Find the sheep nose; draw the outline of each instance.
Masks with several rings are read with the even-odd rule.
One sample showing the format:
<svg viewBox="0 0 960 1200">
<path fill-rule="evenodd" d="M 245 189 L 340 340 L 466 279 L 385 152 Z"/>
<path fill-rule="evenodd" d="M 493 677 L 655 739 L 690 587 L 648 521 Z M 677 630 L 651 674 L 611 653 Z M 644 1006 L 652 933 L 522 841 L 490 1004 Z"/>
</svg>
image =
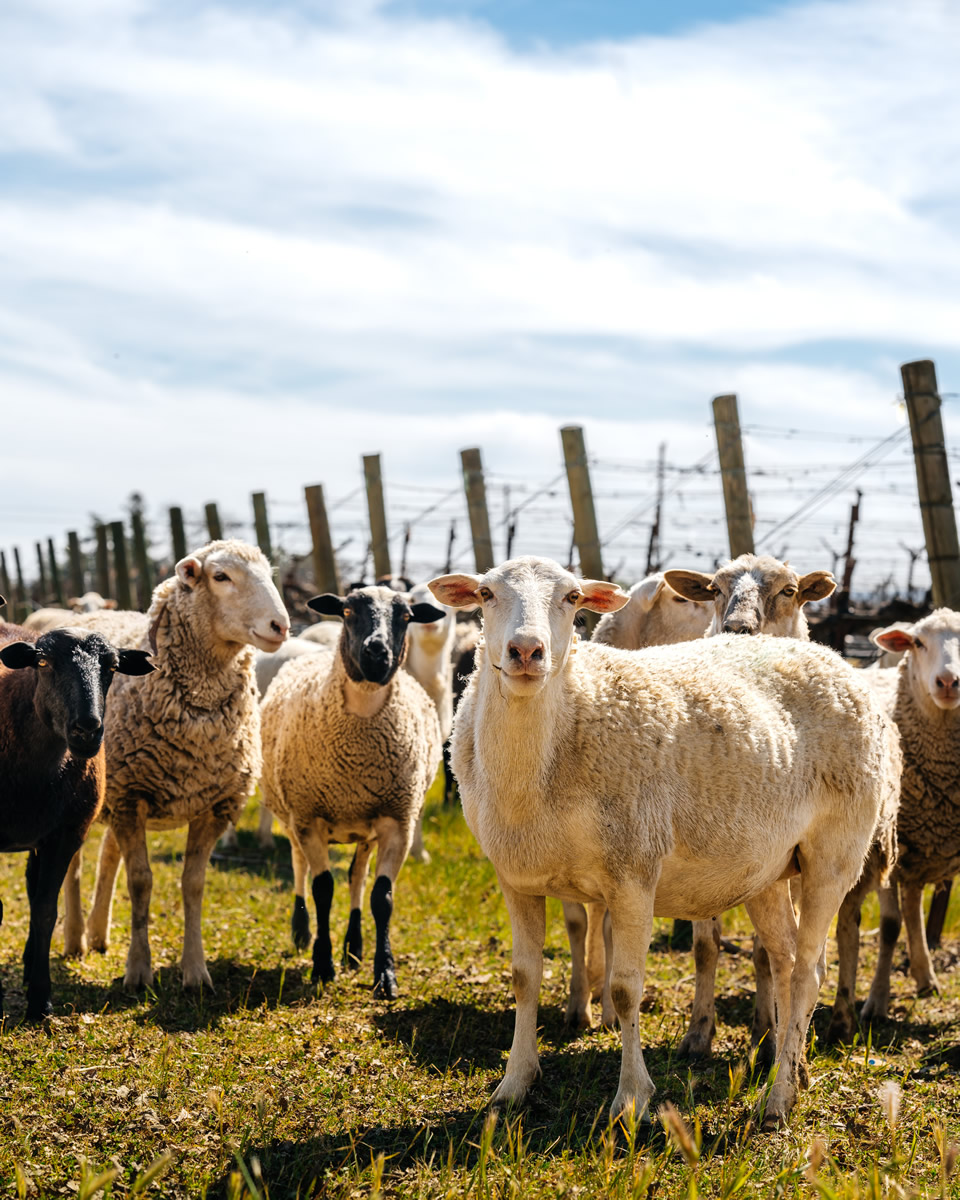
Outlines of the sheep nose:
<svg viewBox="0 0 960 1200">
<path fill-rule="evenodd" d="M 728 633 L 752 635 L 755 631 L 751 624 L 747 621 L 739 619 L 732 619 L 724 622 L 723 631 Z"/>
<path fill-rule="evenodd" d="M 102 723 L 99 717 L 95 715 L 89 715 L 89 716 L 77 718 L 73 723 L 72 732 L 82 736 L 89 737 L 100 732 L 102 728 Z"/>
<path fill-rule="evenodd" d="M 951 672 L 944 671 L 936 676 L 936 684 L 938 688 L 946 692 L 955 692 L 960 686 L 960 679 Z"/>
<path fill-rule="evenodd" d="M 540 639 L 533 637 L 518 637 L 511 640 L 508 644 L 508 653 L 511 660 L 527 667 L 533 662 L 539 662 L 543 660 L 544 654 L 544 644 Z"/>
<path fill-rule="evenodd" d="M 290 626 L 289 622 L 284 622 L 273 620 L 270 624 L 271 631 L 278 637 L 285 638 L 289 632 Z"/>
</svg>

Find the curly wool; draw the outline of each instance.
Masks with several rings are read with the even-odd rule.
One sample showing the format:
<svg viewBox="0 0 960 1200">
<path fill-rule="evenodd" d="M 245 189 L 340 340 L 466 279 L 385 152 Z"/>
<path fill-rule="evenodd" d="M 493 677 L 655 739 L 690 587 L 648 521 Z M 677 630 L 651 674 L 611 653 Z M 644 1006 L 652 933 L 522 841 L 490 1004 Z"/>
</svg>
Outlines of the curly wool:
<svg viewBox="0 0 960 1200">
<path fill-rule="evenodd" d="M 211 808 L 221 810 L 234 821 L 254 790 L 261 771 L 260 722 L 252 645 L 226 657 L 218 656 L 202 594 L 193 593 L 174 576 L 156 587 L 149 613 L 101 612 L 79 618 L 75 623 L 97 628 L 117 646 L 141 648 L 152 652 L 155 672 L 141 680 L 118 675 L 108 696 L 105 722 L 108 781 L 105 809 L 113 822 L 145 803 L 148 829 L 180 827 Z"/>
<path fill-rule="evenodd" d="M 318 819 L 334 829 L 387 816 L 408 827 L 415 824 L 441 756 L 441 740 L 435 705 L 418 682 L 401 669 L 386 687 L 388 695 L 382 707 L 373 717 L 360 717 L 347 710 L 344 692 L 347 677 L 341 654 L 320 653 L 288 662 L 270 686 L 262 704 L 264 768 L 262 782 L 264 801 L 286 826 L 303 827 Z"/>
</svg>

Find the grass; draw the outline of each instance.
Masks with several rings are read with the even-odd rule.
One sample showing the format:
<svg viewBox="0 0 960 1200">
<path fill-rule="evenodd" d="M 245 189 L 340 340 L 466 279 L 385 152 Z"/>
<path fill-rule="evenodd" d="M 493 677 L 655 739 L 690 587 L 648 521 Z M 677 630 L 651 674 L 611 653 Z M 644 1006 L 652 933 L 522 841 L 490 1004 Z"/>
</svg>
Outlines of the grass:
<svg viewBox="0 0 960 1200">
<path fill-rule="evenodd" d="M 642 1015 L 646 1059 L 663 1107 L 652 1127 L 610 1129 L 605 1115 L 619 1071 L 619 1036 L 597 1029 L 571 1039 L 561 1023 L 570 965 L 559 904 L 551 903 L 541 1005 L 541 1078 L 524 1110 L 508 1119 L 490 1119 L 483 1108 L 504 1067 L 513 1027 L 509 924 L 495 878 L 457 813 L 431 799 L 425 829 L 432 865 L 406 864 L 397 885 L 393 936 L 401 998 L 391 1005 L 371 997 L 373 919 L 364 911 L 365 963 L 358 975 L 341 976 L 325 993 L 309 984 L 310 959 L 293 951 L 289 930 L 292 897 L 288 846 L 264 856 L 255 848 L 253 807 L 243 821 L 241 854 L 216 860 L 208 873 L 203 934 L 216 994 L 183 992 L 177 964 L 181 942 L 179 871 L 184 832 L 151 836 L 154 877 L 151 937 L 158 978 L 152 990 L 132 996 L 122 986 L 129 914 L 123 882 L 118 888 L 111 949 L 77 964 L 53 957 L 56 1016 L 38 1028 L 24 1025 L 19 962 L 28 922 L 21 855 L 0 858 L 0 892 L 5 906 L 0 955 L 7 1014 L 0 1031 L 0 1195 L 64 1196 L 357 1197 L 879 1197 L 960 1195 L 951 1174 L 960 1126 L 960 988 L 952 968 L 960 953 L 954 932 L 960 911 L 950 909 L 943 949 L 935 956 L 944 992 L 918 1001 L 908 976 L 895 974 L 891 1021 L 873 1029 L 869 1043 L 838 1050 L 814 1042 L 810 1055 L 812 1087 L 802 1093 L 788 1130 L 760 1134 L 755 1124 L 764 1086 L 748 1061 L 752 969 L 747 955 L 722 955 L 714 1057 L 693 1065 L 676 1056 L 692 993 L 692 957 L 666 949 L 667 922 L 658 922 Z M 334 917 L 335 944 L 347 929 L 347 850 L 337 859 Z M 84 896 L 90 898 L 99 830 L 85 853 Z M 865 994 L 876 938 L 865 936 L 860 993 Z M 742 916 L 726 932 L 748 944 Z M 830 1013 L 818 1008 L 813 1025 L 822 1036 Z M 878 914 L 867 908 L 862 928 L 875 926 Z M 830 1002 L 835 969 L 820 995 Z"/>
</svg>

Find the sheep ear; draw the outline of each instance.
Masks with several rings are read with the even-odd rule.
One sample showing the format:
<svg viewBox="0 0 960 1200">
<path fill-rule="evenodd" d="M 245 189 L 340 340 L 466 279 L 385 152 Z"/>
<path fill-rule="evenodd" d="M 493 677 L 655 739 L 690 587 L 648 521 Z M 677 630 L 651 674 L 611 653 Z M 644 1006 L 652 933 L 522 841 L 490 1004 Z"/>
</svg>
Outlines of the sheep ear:
<svg viewBox="0 0 960 1200">
<path fill-rule="evenodd" d="M 33 644 L 21 641 L 15 641 L 0 648 L 0 662 L 9 669 L 14 670 L 37 666 L 39 656 L 36 648 Z"/>
<path fill-rule="evenodd" d="M 665 579 L 659 575 L 655 575 L 636 585 L 630 592 L 631 599 L 638 604 L 640 609 L 644 612 L 650 612 L 665 584 Z"/>
<path fill-rule="evenodd" d="M 870 640 L 883 649 L 892 652 L 904 652 L 912 648 L 915 640 L 912 634 L 912 625 L 899 623 L 894 625 L 873 631 L 870 635 Z"/>
<path fill-rule="evenodd" d="M 577 603 L 577 608 L 601 613 L 614 612 L 624 607 L 629 601 L 629 595 L 623 591 L 617 584 L 602 580 L 591 580 L 585 579 L 578 581 L 582 594 Z"/>
<path fill-rule="evenodd" d="M 427 602 L 422 602 L 411 605 L 412 619 L 415 623 L 422 623 L 427 624 L 442 621 L 446 615 L 444 611 Z"/>
<path fill-rule="evenodd" d="M 828 571 L 815 571 L 802 576 L 798 582 L 798 604 L 802 606 L 809 602 L 824 599 L 833 593 L 837 585 L 832 573 Z"/>
<path fill-rule="evenodd" d="M 116 609 L 118 605 L 117 601 L 114 599 L 105 599 L 102 606 L 106 609 Z"/>
<path fill-rule="evenodd" d="M 192 590 L 198 585 L 203 573 L 203 565 L 199 559 L 192 555 L 181 559 L 176 565 L 175 570 L 179 581 Z"/>
<path fill-rule="evenodd" d="M 149 661 L 150 655 L 145 651 L 133 649 L 118 650 L 119 663 L 117 669 L 118 673 L 133 676 L 140 676 L 148 674 L 155 670 L 154 665 Z"/>
<path fill-rule="evenodd" d="M 680 595 L 689 600 L 700 602 L 712 602 L 715 598 L 717 590 L 713 584 L 713 577 L 704 573 L 690 570 L 671 569 L 665 572 L 664 577 L 666 583 L 670 586 Z"/>
<path fill-rule="evenodd" d="M 6 602 L 5 598 L 2 596 L 0 596 L 0 607 L 1 607 L 5 606 Z"/>
<path fill-rule="evenodd" d="M 343 617 L 345 602 L 344 598 L 331 593 L 325 593 L 312 598 L 307 601 L 307 606 L 313 610 L 323 615 Z"/>
<path fill-rule="evenodd" d="M 480 605 L 478 590 L 482 577 L 478 575 L 462 574 L 448 574 L 436 578 L 428 582 L 428 587 L 437 601 L 451 608 L 474 608 Z"/>
</svg>

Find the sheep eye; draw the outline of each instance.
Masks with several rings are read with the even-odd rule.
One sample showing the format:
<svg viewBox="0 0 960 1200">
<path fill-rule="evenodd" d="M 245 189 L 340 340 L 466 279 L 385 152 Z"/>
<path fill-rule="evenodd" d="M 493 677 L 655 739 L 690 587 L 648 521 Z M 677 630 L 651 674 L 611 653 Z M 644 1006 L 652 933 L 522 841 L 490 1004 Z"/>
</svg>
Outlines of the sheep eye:
<svg viewBox="0 0 960 1200">
<path fill-rule="evenodd" d="M 788 596 L 794 596 L 797 592 L 797 586 L 789 585 L 783 589 L 782 594 Z"/>
<path fill-rule="evenodd" d="M 412 613 L 404 612 L 402 616 L 403 621 L 409 623 L 412 619 Z"/>
<path fill-rule="evenodd" d="M 478 593 L 482 601 L 488 601 L 492 599 L 493 595 L 490 589 L 484 586 L 478 589 Z"/>
<path fill-rule="evenodd" d="M 565 600 L 570 603 L 575 605 L 581 599 L 582 595 L 581 591 L 579 589 L 575 589 L 566 595 Z"/>
<path fill-rule="evenodd" d="M 348 617 L 352 616 L 352 609 L 345 606 L 342 611 L 342 615 L 344 619 L 348 618 Z"/>
<path fill-rule="evenodd" d="M 925 648 L 925 644 L 919 639 L 914 639 L 913 645 L 915 649 L 919 649 L 921 650 Z"/>
<path fill-rule="evenodd" d="M 51 665 L 49 661 L 45 658 L 38 659 L 36 664 L 38 668 L 49 668 Z"/>
<path fill-rule="evenodd" d="M 224 572 L 221 571 L 216 573 L 213 577 L 215 581 L 220 582 L 229 582 L 230 580 L 229 576 Z"/>
<path fill-rule="evenodd" d="M 675 603 L 681 604 L 685 604 L 688 602 L 686 598 L 681 596 L 676 596 L 673 598 Z"/>
</svg>

